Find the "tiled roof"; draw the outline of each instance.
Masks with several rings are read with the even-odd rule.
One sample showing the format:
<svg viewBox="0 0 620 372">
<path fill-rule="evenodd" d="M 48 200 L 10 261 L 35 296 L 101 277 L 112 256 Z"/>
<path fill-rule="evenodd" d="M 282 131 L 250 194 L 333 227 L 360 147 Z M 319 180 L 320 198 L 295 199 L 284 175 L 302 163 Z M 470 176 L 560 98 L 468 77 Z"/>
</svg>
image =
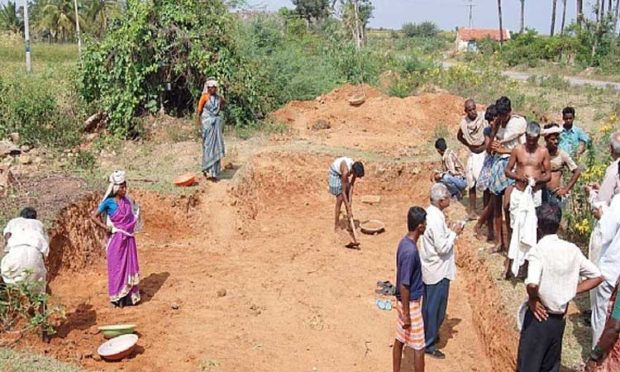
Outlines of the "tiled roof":
<svg viewBox="0 0 620 372">
<path fill-rule="evenodd" d="M 474 41 L 481 40 L 485 38 L 489 37 L 494 40 L 500 41 L 500 34 L 499 29 L 491 29 L 469 28 L 459 28 L 457 32 L 457 38 L 464 41 Z M 504 29 L 504 40 L 510 40 L 510 33 L 508 29 Z"/>
</svg>

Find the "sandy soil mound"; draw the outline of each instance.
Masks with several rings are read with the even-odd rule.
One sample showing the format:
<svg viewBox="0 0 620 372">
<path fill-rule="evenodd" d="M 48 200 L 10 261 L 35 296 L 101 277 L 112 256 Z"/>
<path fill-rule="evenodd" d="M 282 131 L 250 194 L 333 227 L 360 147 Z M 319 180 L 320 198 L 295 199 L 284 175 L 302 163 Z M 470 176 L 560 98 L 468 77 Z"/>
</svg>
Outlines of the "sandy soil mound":
<svg viewBox="0 0 620 372">
<path fill-rule="evenodd" d="M 419 147 L 425 148 L 434 138 L 439 127 L 455 132 L 463 110 L 464 98 L 444 93 L 428 94 L 403 98 L 389 97 L 367 85 L 362 86 L 366 96 L 366 102 L 358 107 L 351 106 L 348 101 L 350 97 L 358 95 L 362 92 L 362 87 L 346 85 L 312 101 L 293 101 L 274 113 L 271 117 L 277 122 L 284 123 L 297 131 L 300 135 L 331 146 L 345 146 L 381 152 L 390 155 L 400 155 L 407 154 L 407 149 Z"/>
</svg>

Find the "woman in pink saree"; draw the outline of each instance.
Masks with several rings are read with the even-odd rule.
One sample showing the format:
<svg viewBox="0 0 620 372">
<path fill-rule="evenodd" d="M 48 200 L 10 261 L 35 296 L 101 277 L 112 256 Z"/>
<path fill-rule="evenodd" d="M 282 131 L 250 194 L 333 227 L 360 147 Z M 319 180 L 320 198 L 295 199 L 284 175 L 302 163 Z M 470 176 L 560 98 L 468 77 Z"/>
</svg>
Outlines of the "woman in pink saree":
<svg viewBox="0 0 620 372">
<path fill-rule="evenodd" d="M 124 171 L 115 171 L 110 177 L 110 185 L 104 197 L 96 210 L 92 214 L 91 218 L 96 224 L 110 234 L 106 249 L 108 276 L 108 291 L 110 300 L 114 306 L 121 307 L 135 305 L 141 300 L 138 285 L 140 281 L 136 242 L 134 235 L 138 221 L 138 212 L 134 210 L 134 203 L 126 196 L 127 190 Z M 101 218 L 106 215 L 106 223 L 104 224 Z"/>
</svg>

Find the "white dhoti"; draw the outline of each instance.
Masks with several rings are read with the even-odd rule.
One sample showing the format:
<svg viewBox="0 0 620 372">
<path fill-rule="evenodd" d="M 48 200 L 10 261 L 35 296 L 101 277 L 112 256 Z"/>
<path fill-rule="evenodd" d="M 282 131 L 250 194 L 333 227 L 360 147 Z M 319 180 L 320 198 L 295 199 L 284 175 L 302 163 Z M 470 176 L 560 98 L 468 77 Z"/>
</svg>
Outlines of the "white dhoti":
<svg viewBox="0 0 620 372">
<path fill-rule="evenodd" d="M 487 153 L 484 151 L 478 154 L 470 152 L 467 162 L 466 169 L 466 174 L 468 189 L 475 187 L 479 177 L 486 158 Z"/>
<path fill-rule="evenodd" d="M 508 254 L 508 258 L 512 260 L 511 272 L 517 277 L 520 266 L 524 263 L 531 248 L 537 244 L 537 224 L 536 207 L 541 205 L 542 196 L 541 189 L 533 194 L 532 187 L 528 185 L 524 191 L 513 188 L 510 199 L 510 210 L 512 234 Z"/>
<path fill-rule="evenodd" d="M 45 284 L 47 272 L 42 253 L 36 248 L 26 245 L 12 246 L 9 251 L 2 259 L 0 263 L 0 272 L 5 283 L 10 284 L 18 283 L 24 281 L 40 284 L 40 290 L 45 292 Z"/>
<path fill-rule="evenodd" d="M 593 289 L 594 293 L 592 304 L 591 326 L 593 335 L 592 342 L 594 348 L 603 332 L 607 318 L 607 313 L 611 295 L 614 289 L 614 285 L 609 283 L 608 281 L 603 281 L 600 285 Z"/>
</svg>

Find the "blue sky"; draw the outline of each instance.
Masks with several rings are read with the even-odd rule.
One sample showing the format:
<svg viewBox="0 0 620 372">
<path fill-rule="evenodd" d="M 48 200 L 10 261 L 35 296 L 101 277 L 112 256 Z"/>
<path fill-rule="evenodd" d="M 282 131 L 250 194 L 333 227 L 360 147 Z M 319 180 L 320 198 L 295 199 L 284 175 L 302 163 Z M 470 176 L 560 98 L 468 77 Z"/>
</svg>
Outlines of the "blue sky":
<svg viewBox="0 0 620 372">
<path fill-rule="evenodd" d="M 399 29 L 405 22 L 419 22 L 427 20 L 433 21 L 443 29 L 453 29 L 457 26 L 468 26 L 468 12 L 465 5 L 469 0 L 372 0 L 375 7 L 374 16 L 370 23 L 371 27 L 381 27 Z M 552 3 L 552 0 L 526 0 L 526 6 L 525 18 L 526 26 L 534 28 L 545 34 L 549 34 Z M 497 27 L 497 0 L 474 0 L 474 27 Z M 515 31 L 519 29 L 520 0 L 502 0 L 503 15 L 505 27 Z M 290 0 L 248 0 L 251 5 L 260 9 L 276 10 L 283 6 L 292 7 Z M 567 0 L 567 24 L 576 17 L 575 0 Z M 561 21 L 562 0 L 558 0 L 556 30 L 558 29 Z M 583 7 L 586 14 L 590 13 L 593 0 L 586 0 Z"/>
</svg>

